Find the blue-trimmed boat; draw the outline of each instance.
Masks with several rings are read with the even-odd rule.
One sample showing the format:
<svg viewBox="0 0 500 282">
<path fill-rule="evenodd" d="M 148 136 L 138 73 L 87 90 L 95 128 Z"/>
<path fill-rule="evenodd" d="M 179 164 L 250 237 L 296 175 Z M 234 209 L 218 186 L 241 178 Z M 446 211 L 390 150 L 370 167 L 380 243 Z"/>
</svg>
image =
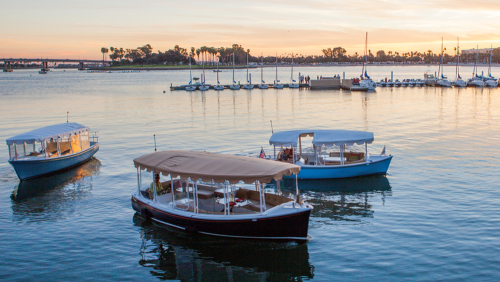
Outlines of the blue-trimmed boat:
<svg viewBox="0 0 500 282">
<path fill-rule="evenodd" d="M 77 123 L 63 123 L 44 127 L 14 136 L 6 140 L 9 150 L 9 162 L 15 170 L 20 180 L 24 180 L 50 174 L 79 165 L 89 160 L 99 149 L 99 142 L 93 136 L 93 141 L 90 141 L 89 128 Z"/>
<path fill-rule="evenodd" d="M 273 158 L 278 161 L 292 163 L 300 166 L 301 170 L 297 177 L 299 179 L 325 179 L 346 178 L 373 175 L 381 175 L 386 174 L 393 156 L 385 154 L 385 147 L 380 155 L 372 155 L 368 154 L 367 144 L 371 144 L 374 140 L 374 136 L 372 132 L 341 130 L 293 130 L 289 131 L 276 132 L 272 135 L 269 141 L 270 145 L 274 145 L 274 154 Z M 312 138 L 312 148 L 303 149 L 302 144 L 302 138 Z M 364 151 L 360 151 L 355 145 L 364 145 Z M 276 154 L 277 145 L 279 148 L 278 154 Z"/>
</svg>

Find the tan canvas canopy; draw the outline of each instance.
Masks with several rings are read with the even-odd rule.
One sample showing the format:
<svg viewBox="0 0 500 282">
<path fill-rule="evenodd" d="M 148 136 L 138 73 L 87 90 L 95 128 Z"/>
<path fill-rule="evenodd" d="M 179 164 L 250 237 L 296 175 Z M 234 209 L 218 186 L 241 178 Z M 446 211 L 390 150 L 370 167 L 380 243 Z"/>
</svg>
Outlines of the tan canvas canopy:
<svg viewBox="0 0 500 282">
<path fill-rule="evenodd" d="M 236 183 L 241 180 L 248 184 L 258 180 L 262 183 L 268 183 L 273 179 L 277 181 L 282 179 L 283 175 L 289 176 L 300 172 L 300 166 L 287 163 L 264 159 L 240 156 L 194 151 L 172 150 L 167 150 L 148 154 L 134 159 L 135 167 L 142 170 L 153 171 L 174 177 L 179 176 L 184 179 L 188 177 L 194 180 L 201 179 L 208 182 L 213 180 L 220 183 L 226 180 L 232 183 Z"/>
</svg>

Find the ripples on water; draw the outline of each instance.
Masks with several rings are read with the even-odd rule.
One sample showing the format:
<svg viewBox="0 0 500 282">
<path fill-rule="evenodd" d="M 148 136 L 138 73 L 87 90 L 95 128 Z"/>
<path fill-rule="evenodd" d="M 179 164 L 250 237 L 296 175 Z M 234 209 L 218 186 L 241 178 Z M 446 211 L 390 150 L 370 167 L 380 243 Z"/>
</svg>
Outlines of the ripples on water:
<svg viewBox="0 0 500 282">
<path fill-rule="evenodd" d="M 498 280 L 500 259 L 498 194 L 500 89 L 379 88 L 373 93 L 343 91 L 279 90 L 184 92 L 169 92 L 168 86 L 186 83 L 189 72 L 91 73 L 53 71 L 44 77 L 33 70 L 0 75 L 1 119 L 0 141 L 33 128 L 66 121 L 66 110 L 72 121 L 87 125 L 100 136 L 101 148 L 94 159 L 82 166 L 55 176 L 19 183 L 14 171 L 7 162 L 8 149 L 0 150 L 0 227 L 2 238 L 0 280 L 148 280 L 169 279 L 215 281 L 312 280 Z M 386 144 L 387 153 L 395 155 L 387 177 L 369 177 L 344 180 L 299 182 L 303 195 L 315 208 L 311 216 L 309 233 L 313 241 L 304 244 L 232 240 L 203 236 L 192 236 L 144 221 L 131 208 L 130 195 L 136 188 L 136 172 L 131 159 L 154 150 L 153 135 L 156 133 L 158 149 L 186 149 L 256 156 L 262 145 L 268 154 L 273 154 L 268 142 L 271 133 L 270 119 L 275 131 L 302 128 L 336 128 L 373 131 L 376 140 L 368 149 L 373 154 L 379 153 Z M 393 69 L 396 78 L 420 78 L 429 67 L 371 67 L 368 72 L 377 80 L 388 77 Z M 312 77 L 346 73 L 347 78 L 358 76 L 360 70 L 354 67 L 336 68 L 295 68 Z M 274 69 L 265 69 L 265 81 L 273 82 Z M 294 193 L 293 183 L 284 183 L 284 193 Z M 231 74 L 222 72 L 220 82 L 229 83 Z M 237 71 L 237 80 L 244 81 L 245 71 Z M 287 71 L 280 69 L 281 80 L 286 83 Z M 211 82 L 216 74 L 207 73 L 207 82 Z M 455 68 L 445 68 L 445 73 L 453 73 Z M 252 70 L 254 77 L 259 77 L 259 70 Z"/>
</svg>

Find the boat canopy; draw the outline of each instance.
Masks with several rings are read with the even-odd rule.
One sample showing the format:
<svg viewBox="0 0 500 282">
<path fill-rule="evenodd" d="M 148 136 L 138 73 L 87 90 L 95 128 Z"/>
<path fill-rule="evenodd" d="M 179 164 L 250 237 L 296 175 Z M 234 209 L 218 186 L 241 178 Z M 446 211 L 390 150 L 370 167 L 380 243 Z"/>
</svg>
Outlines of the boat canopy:
<svg viewBox="0 0 500 282">
<path fill-rule="evenodd" d="M 265 159 L 242 156 L 230 155 L 196 151 L 172 150 L 167 150 L 148 154 L 134 159 L 134 166 L 142 170 L 152 171 L 173 177 L 180 177 L 184 179 L 189 177 L 194 180 L 201 179 L 208 182 L 213 181 L 221 183 L 227 180 L 231 183 L 237 183 L 240 181 L 247 183 L 252 183 L 256 181 L 263 183 L 268 183 L 273 179 L 277 181 L 283 178 L 283 175 L 289 176 L 300 172 L 299 166 L 284 162 L 278 162 Z"/>
<path fill-rule="evenodd" d="M 269 141 L 270 145 L 288 146 L 292 146 L 296 147 L 299 137 L 313 136 L 313 140 L 312 142 L 315 146 L 320 147 L 323 145 L 328 146 L 337 145 L 335 146 L 371 143 L 374 141 L 374 136 L 372 132 L 341 130 L 294 130 L 288 131 L 277 132 L 272 135 Z"/>
<path fill-rule="evenodd" d="M 31 144 L 37 142 L 42 142 L 46 140 L 61 138 L 66 138 L 71 135 L 78 134 L 91 130 L 87 127 L 77 123 L 63 123 L 61 124 L 53 125 L 40 128 L 24 133 L 18 135 L 10 138 L 6 140 L 7 145 L 12 145 L 15 143 L 21 145 L 24 143 Z"/>
</svg>

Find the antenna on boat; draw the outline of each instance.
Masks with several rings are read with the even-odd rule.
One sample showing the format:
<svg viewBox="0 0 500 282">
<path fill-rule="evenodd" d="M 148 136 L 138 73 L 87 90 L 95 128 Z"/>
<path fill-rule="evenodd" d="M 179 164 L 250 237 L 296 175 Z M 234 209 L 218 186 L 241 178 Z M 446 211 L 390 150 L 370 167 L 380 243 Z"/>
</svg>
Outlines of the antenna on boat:
<svg viewBox="0 0 500 282">
<path fill-rule="evenodd" d="M 272 120 L 270 120 L 272 131 L 272 133 L 274 133 L 273 130 Z"/>
<path fill-rule="evenodd" d="M 156 136 L 154 133 L 154 141 L 155 149 L 155 153 L 157 151 L 156 146 Z"/>
<path fill-rule="evenodd" d="M 67 111 L 67 122 L 68 124 L 69 116 L 69 111 Z"/>
</svg>

